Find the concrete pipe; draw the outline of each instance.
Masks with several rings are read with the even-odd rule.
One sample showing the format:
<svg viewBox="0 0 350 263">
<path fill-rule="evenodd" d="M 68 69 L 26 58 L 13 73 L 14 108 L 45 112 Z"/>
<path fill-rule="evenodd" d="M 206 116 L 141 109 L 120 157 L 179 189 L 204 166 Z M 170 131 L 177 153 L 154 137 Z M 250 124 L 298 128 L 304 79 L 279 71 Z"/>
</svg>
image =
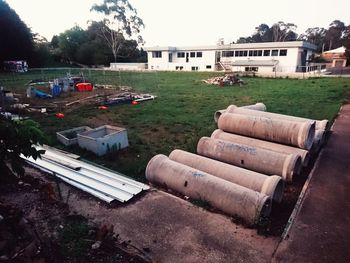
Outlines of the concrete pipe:
<svg viewBox="0 0 350 263">
<path fill-rule="evenodd" d="M 269 112 L 259 111 L 258 112 L 247 108 L 238 107 L 234 105 L 230 105 L 226 110 L 226 112 L 231 113 L 236 113 L 248 115 L 265 117 L 273 119 L 289 120 L 290 121 L 302 122 L 315 121 L 310 119 L 299 117 L 274 113 Z M 316 124 L 315 129 L 317 129 L 326 130 L 326 129 L 328 125 L 328 120 L 322 120 L 320 121 L 316 120 Z"/>
<path fill-rule="evenodd" d="M 270 150 L 287 154 L 295 154 L 300 156 L 301 158 L 302 164 L 303 166 L 307 166 L 310 158 L 309 153 L 309 152 L 303 149 L 298 148 L 281 144 L 271 142 L 257 139 L 230 133 L 227 133 L 219 129 L 217 129 L 212 133 L 211 138 L 215 139 L 219 139 L 232 142 L 235 143 L 240 143 L 245 144 L 250 146 L 254 146 L 264 148 Z"/>
<path fill-rule="evenodd" d="M 214 120 L 217 124 L 219 118 L 222 114 L 226 112 L 226 110 L 219 110 L 215 112 L 214 115 Z"/>
<path fill-rule="evenodd" d="M 294 176 L 300 171 L 301 161 L 300 156 L 293 154 L 287 154 L 276 152 L 262 148 L 242 144 L 234 143 L 218 139 L 214 139 L 206 137 L 202 137 L 199 141 L 197 147 L 198 154 L 220 161 L 235 165 L 250 170 L 269 175 L 277 175 L 282 177 L 286 182 L 292 182 Z"/>
<path fill-rule="evenodd" d="M 261 103 L 257 103 L 252 105 L 241 106 L 241 108 L 245 108 L 255 110 L 262 111 L 266 111 L 266 107 L 265 104 Z M 225 112 L 227 111 L 224 108 L 223 110 L 219 110 L 214 113 L 214 121 L 217 123 L 220 116 Z"/>
<path fill-rule="evenodd" d="M 225 113 L 220 116 L 218 123 L 218 128 L 224 131 L 237 134 L 256 138 L 289 145 L 297 146 L 297 147 L 308 150 L 311 148 L 314 139 L 315 127 L 315 122 L 308 121 L 306 122 L 297 122 L 279 119 L 275 119 L 261 116 L 255 116 L 233 113 Z"/>
<path fill-rule="evenodd" d="M 273 175 L 269 176 L 238 167 L 218 161 L 184 151 L 180 150 L 173 150 L 169 156 L 169 159 L 191 167 L 205 172 L 228 181 L 253 190 L 259 192 L 268 196 L 278 203 L 282 200 L 284 189 L 284 182 L 280 176 Z"/>
<path fill-rule="evenodd" d="M 328 129 L 329 121 L 327 120 L 323 120 L 319 121 L 316 121 L 316 130 L 322 130 L 324 131 Z"/>
<path fill-rule="evenodd" d="M 314 140 L 312 147 L 310 151 L 313 154 L 317 154 L 320 150 L 325 142 L 326 131 L 324 130 L 316 130 Z"/>
<path fill-rule="evenodd" d="M 258 103 L 251 105 L 242 106 L 239 108 L 244 108 L 253 110 L 262 111 L 266 111 L 266 105 L 262 103 Z"/>
<path fill-rule="evenodd" d="M 260 218 L 268 216 L 271 210 L 271 200 L 268 196 L 252 190 L 227 181 L 191 167 L 175 162 L 163 155 L 155 155 L 149 162 L 146 168 L 146 178 L 151 182 L 163 185 L 180 193 L 194 199 L 204 200 L 214 207 L 228 214 L 233 216 L 237 215 L 249 223 L 254 224 L 258 223 Z"/>
</svg>

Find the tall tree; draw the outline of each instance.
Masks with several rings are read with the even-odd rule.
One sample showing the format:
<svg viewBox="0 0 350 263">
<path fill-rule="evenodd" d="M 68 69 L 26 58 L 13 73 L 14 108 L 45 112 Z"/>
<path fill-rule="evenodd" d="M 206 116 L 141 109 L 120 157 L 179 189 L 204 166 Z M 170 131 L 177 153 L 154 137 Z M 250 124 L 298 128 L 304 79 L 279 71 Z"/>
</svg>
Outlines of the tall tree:
<svg viewBox="0 0 350 263">
<path fill-rule="evenodd" d="M 30 30 L 17 14 L 4 0 L 0 0 L 0 61 L 7 60 L 22 60 L 24 59 L 29 60 L 32 55 L 34 46 L 33 42 L 33 38 Z"/>
<path fill-rule="evenodd" d="M 322 52 L 324 48 L 324 40 L 327 31 L 325 28 L 321 27 L 316 27 L 312 28 L 309 28 L 302 34 L 298 37 L 299 40 L 306 41 L 311 43 L 317 46 L 317 50 L 318 52 Z"/>
<path fill-rule="evenodd" d="M 275 42 L 294 41 L 295 39 L 296 41 L 297 35 L 295 32 L 295 31 L 297 27 L 294 23 L 286 23 L 282 21 L 280 21 L 276 23 L 271 27 L 272 33 L 272 41 Z"/>
<path fill-rule="evenodd" d="M 259 26 L 255 28 L 255 32 L 252 36 L 253 41 L 256 42 L 271 42 L 272 40 L 272 31 L 270 27 L 266 24 L 260 24 Z"/>
<path fill-rule="evenodd" d="M 78 50 L 80 46 L 87 42 L 88 38 L 86 33 L 83 29 L 78 26 L 74 26 L 74 27 L 60 34 L 58 38 L 59 39 L 58 43 L 63 59 L 64 59 L 70 62 L 76 62 L 77 59 L 76 55 Z"/>
<path fill-rule="evenodd" d="M 330 50 L 341 46 L 341 39 L 343 34 L 346 30 L 345 24 L 341 21 L 339 20 L 335 20 L 330 24 L 325 36 L 325 43 L 329 51 Z"/>
<path fill-rule="evenodd" d="M 140 34 L 140 30 L 144 27 L 144 23 L 140 17 L 138 17 L 136 9 L 130 4 L 128 0 L 104 0 L 102 4 L 96 4 L 92 6 L 91 11 L 95 11 L 104 14 L 105 17 L 102 22 L 100 29 L 100 34 L 105 40 L 112 52 L 115 62 L 117 62 L 118 53 L 122 47 L 126 40 L 136 37 L 137 43 L 143 43 L 143 40 Z"/>
</svg>

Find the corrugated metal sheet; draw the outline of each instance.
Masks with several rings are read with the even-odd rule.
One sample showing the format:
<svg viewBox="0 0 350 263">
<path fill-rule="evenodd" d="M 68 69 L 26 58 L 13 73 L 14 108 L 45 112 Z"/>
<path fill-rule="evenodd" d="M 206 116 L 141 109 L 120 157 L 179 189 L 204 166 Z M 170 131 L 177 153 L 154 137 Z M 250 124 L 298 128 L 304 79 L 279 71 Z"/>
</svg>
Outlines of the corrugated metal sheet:
<svg viewBox="0 0 350 263">
<path fill-rule="evenodd" d="M 119 174 L 70 157 L 68 155 L 51 148 L 36 147 L 39 150 L 44 149 L 46 151 L 42 158 L 36 160 L 22 156 L 28 163 L 52 174 L 55 175 L 66 182 L 103 200 L 110 203 L 114 200 L 117 200 L 121 202 L 126 202 L 136 195 L 140 193 L 141 191 L 149 189 L 149 186 L 143 184 Z"/>
</svg>

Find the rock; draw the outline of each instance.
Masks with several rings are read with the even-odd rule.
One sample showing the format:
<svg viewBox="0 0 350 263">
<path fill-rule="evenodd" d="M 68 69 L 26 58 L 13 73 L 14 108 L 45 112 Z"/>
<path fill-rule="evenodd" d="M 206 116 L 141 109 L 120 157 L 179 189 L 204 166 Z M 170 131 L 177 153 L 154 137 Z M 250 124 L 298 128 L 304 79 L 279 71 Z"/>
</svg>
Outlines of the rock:
<svg viewBox="0 0 350 263">
<path fill-rule="evenodd" d="M 92 244 L 91 248 L 94 250 L 99 249 L 102 243 L 102 241 L 97 241 L 93 244 Z"/>
<path fill-rule="evenodd" d="M 19 181 L 18 184 L 19 185 L 23 185 L 25 183 L 23 181 Z"/>
</svg>

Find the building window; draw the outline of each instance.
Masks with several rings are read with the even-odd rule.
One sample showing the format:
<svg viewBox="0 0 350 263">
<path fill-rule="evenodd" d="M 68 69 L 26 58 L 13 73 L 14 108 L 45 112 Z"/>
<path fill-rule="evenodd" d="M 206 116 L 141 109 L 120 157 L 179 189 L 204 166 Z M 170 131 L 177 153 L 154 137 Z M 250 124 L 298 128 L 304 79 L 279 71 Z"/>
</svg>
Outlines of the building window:
<svg viewBox="0 0 350 263">
<path fill-rule="evenodd" d="M 262 50 L 258 50 L 257 54 L 258 56 L 262 56 Z"/>
<path fill-rule="evenodd" d="M 162 52 L 160 51 L 153 51 L 152 53 L 152 57 L 155 58 L 161 58 L 162 56 Z"/>
<path fill-rule="evenodd" d="M 249 50 L 249 56 L 253 56 L 253 50 Z"/>
<path fill-rule="evenodd" d="M 258 72 L 258 67 L 245 67 L 245 71 L 248 72 Z"/>
<path fill-rule="evenodd" d="M 195 57 L 196 53 L 197 52 L 190 52 L 190 56 L 191 58 Z"/>
<path fill-rule="evenodd" d="M 234 56 L 237 57 L 246 57 L 248 55 L 248 51 L 246 50 L 242 50 L 238 51 L 235 51 Z"/>
<path fill-rule="evenodd" d="M 191 69 L 193 71 L 198 71 L 198 66 L 192 66 Z"/>
<path fill-rule="evenodd" d="M 168 54 L 168 59 L 169 63 L 172 63 L 173 61 L 173 54 L 171 53 Z"/>
<path fill-rule="evenodd" d="M 197 57 L 202 57 L 202 52 L 197 52 L 196 56 L 197 54 Z"/>
<path fill-rule="evenodd" d="M 272 50 L 271 55 L 272 56 L 278 56 L 278 50 Z"/>
<path fill-rule="evenodd" d="M 287 49 L 281 49 L 279 53 L 279 56 L 287 56 Z"/>
<path fill-rule="evenodd" d="M 233 57 L 234 55 L 234 51 L 222 51 L 222 57 Z"/>
<path fill-rule="evenodd" d="M 210 65 L 206 65 L 206 69 L 211 69 L 213 67 Z"/>
<path fill-rule="evenodd" d="M 176 66 L 176 68 L 174 69 L 179 70 L 183 70 L 183 66 Z"/>
<path fill-rule="evenodd" d="M 270 50 L 264 50 L 263 56 L 270 56 Z"/>
<path fill-rule="evenodd" d="M 178 58 L 184 58 L 185 56 L 185 52 L 178 52 L 177 55 Z"/>
</svg>

